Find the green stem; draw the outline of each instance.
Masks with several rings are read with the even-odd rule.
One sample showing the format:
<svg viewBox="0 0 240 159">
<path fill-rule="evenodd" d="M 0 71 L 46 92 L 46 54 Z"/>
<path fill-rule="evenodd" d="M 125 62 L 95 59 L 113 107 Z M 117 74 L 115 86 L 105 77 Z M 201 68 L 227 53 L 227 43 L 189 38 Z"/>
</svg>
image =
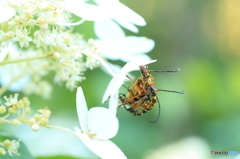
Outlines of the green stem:
<svg viewBox="0 0 240 159">
<path fill-rule="evenodd" d="M 4 120 L 10 116 L 9 112 L 8 114 L 7 114 L 4 116 L 0 118 L 0 120 Z"/>
<path fill-rule="evenodd" d="M 46 55 L 35 57 L 23 59 L 13 60 L 0 62 L 0 65 L 4 65 L 8 64 L 21 62 L 34 60 L 46 58 L 54 55 L 52 54 L 48 54 Z"/>
<path fill-rule="evenodd" d="M 6 117 L 2 117 L 1 119 L 0 117 L 0 124 L 9 123 L 10 123 L 12 122 L 6 119 L 4 118 Z"/>
<path fill-rule="evenodd" d="M 47 128 L 53 128 L 65 131 L 70 133 L 76 136 L 78 135 L 73 131 L 70 130 L 70 129 L 58 126 L 50 125 L 44 126 Z"/>
</svg>

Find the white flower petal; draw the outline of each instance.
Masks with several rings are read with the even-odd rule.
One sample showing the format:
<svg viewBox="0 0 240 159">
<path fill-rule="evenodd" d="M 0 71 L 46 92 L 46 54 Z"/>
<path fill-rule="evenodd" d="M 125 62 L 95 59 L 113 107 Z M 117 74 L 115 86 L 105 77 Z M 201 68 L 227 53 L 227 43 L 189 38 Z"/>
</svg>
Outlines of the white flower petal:
<svg viewBox="0 0 240 159">
<path fill-rule="evenodd" d="M 120 72 L 121 68 L 119 65 L 117 65 L 110 63 L 107 61 L 105 61 L 109 67 L 109 69 L 110 67 L 112 71 L 115 72 Z M 106 68 L 101 66 L 101 69 L 106 73 L 110 75 L 113 75 L 109 73 L 109 70 L 108 72 Z"/>
<path fill-rule="evenodd" d="M 77 110 L 79 122 L 81 127 L 82 131 L 86 132 L 88 131 L 87 128 L 87 114 L 88 110 L 85 98 L 81 87 L 78 87 L 76 96 L 76 100 Z"/>
<path fill-rule="evenodd" d="M 106 6 L 96 6 L 89 4 L 84 3 L 82 0 L 74 1 L 76 0 L 68 0 L 63 4 L 66 9 L 67 10 L 80 17 L 86 20 L 92 21 L 99 20 L 104 20 L 112 18 L 112 14 L 110 14 L 112 9 L 110 7 Z"/>
<path fill-rule="evenodd" d="M 108 59 L 115 60 L 119 60 L 119 58 L 122 52 L 121 49 L 120 42 L 118 41 L 113 40 L 111 41 L 104 41 L 96 40 L 97 44 L 99 45 L 102 50 L 101 55 L 106 58 Z"/>
<path fill-rule="evenodd" d="M 76 127 L 75 126 L 75 130 L 78 136 L 89 149 L 97 155 L 103 159 L 126 159 L 126 157 L 120 149 L 112 142 L 108 140 L 103 140 L 105 141 L 94 139 L 90 139 L 87 135 L 83 133 Z"/>
<path fill-rule="evenodd" d="M 143 26 L 147 24 L 146 23 L 144 19 L 138 14 L 123 4 L 119 2 L 114 9 L 117 15 L 123 19 L 132 23 L 139 26 Z"/>
<path fill-rule="evenodd" d="M 117 112 L 118 102 L 118 93 L 119 95 L 118 91 L 116 92 L 110 97 L 109 106 L 109 110 L 111 117 L 115 117 Z"/>
<path fill-rule="evenodd" d="M 109 36 L 106 36 L 106 38 L 98 40 L 96 40 L 97 45 L 101 47 L 102 51 L 102 56 L 108 59 L 115 60 L 121 60 L 125 62 L 128 62 L 134 60 L 132 59 L 137 59 L 139 58 L 147 60 L 151 58 L 145 55 L 141 56 L 139 55 L 144 54 L 150 51 L 154 48 L 155 44 L 155 42 L 151 39 L 149 39 L 145 37 L 129 36 L 124 38 L 120 37 L 116 39 L 116 38 L 117 37 L 113 38 Z M 103 33 L 100 29 L 99 32 L 102 32 L 102 35 L 104 35 L 105 30 Z M 105 36 L 102 36 L 100 37 L 104 37 Z M 109 39 L 111 40 L 106 40 Z"/>
<path fill-rule="evenodd" d="M 0 6 L 0 16 L 1 14 L 0 19 L 0 23 L 4 22 L 10 19 L 10 18 L 14 18 L 13 17 L 16 13 L 14 9 L 10 7 L 8 7 Z"/>
<path fill-rule="evenodd" d="M 124 66 L 120 72 L 115 76 L 113 78 L 110 82 L 104 94 L 103 98 L 103 102 L 107 100 L 108 97 L 116 93 L 119 89 L 123 83 L 125 79 L 128 72 L 139 69 L 140 64 L 141 65 L 144 65 L 158 61 L 156 60 L 134 60 L 136 61 L 132 61 L 124 65 Z"/>
<path fill-rule="evenodd" d="M 121 60 L 125 62 L 128 62 L 134 60 L 139 60 L 143 59 L 147 60 L 151 59 L 151 58 L 144 54 L 151 50 L 154 46 L 154 41 L 150 39 L 148 41 L 148 39 L 144 37 L 139 38 L 132 38 L 128 39 L 128 37 L 119 42 L 109 41 L 96 41 L 99 46 L 101 46 L 102 51 L 103 50 L 101 55 L 106 58 L 108 59 L 115 60 Z M 133 45 L 131 47 L 131 43 L 132 41 Z M 136 39 L 136 41 L 133 40 Z M 129 43 L 126 42 L 130 41 L 129 42 Z"/>
<path fill-rule="evenodd" d="M 135 33 L 138 33 L 139 31 L 137 27 L 133 24 L 129 22 L 124 19 L 123 19 L 120 17 L 115 17 L 114 20 L 120 24 L 120 25 L 126 29 L 127 29 Z"/>
<path fill-rule="evenodd" d="M 127 158 L 118 146 L 111 141 L 109 140 L 102 141 L 96 140 L 93 141 L 95 146 L 93 147 L 96 148 L 95 151 L 98 151 L 97 155 L 103 159 L 127 159 Z M 91 150 L 94 152 L 92 148 Z"/>
<path fill-rule="evenodd" d="M 107 108 L 101 107 L 94 107 L 89 110 L 87 119 L 88 125 L 88 129 L 90 134 L 94 134 L 97 135 L 93 138 L 104 140 L 114 137 L 117 133 L 119 124 L 118 125 L 118 120 L 115 115 L 114 118 L 112 114 L 110 117 L 110 112 Z"/>
<path fill-rule="evenodd" d="M 89 53 L 87 54 L 98 60 L 102 65 L 103 66 L 104 66 L 107 71 L 108 71 L 110 75 L 115 76 L 115 72 L 110 68 L 107 62 L 98 56 L 91 53 Z"/>
<path fill-rule="evenodd" d="M 82 130 L 77 127 L 75 127 L 75 131 L 77 135 L 87 147 L 91 150 L 91 148 L 90 148 L 93 143 L 92 139 L 87 135 L 89 134 L 84 133 Z"/>
<path fill-rule="evenodd" d="M 113 41 L 118 41 L 125 38 L 125 35 L 123 31 L 119 25 L 117 25 L 114 21 L 110 20 L 106 20 L 104 21 L 96 21 L 94 24 L 94 30 L 97 36 L 102 40 L 110 41 L 115 40 Z"/>
<path fill-rule="evenodd" d="M 103 96 L 102 103 L 104 103 L 110 96 L 110 94 L 113 88 L 115 83 L 117 83 L 118 80 L 117 77 L 114 76 L 109 83 L 109 84 Z"/>
<path fill-rule="evenodd" d="M 92 0 L 99 5 L 116 5 L 119 1 L 120 0 Z"/>
<path fill-rule="evenodd" d="M 127 52 L 126 54 L 132 53 L 133 54 L 140 54 L 149 52 L 154 48 L 155 44 L 154 40 L 146 38 L 146 37 L 129 36 L 124 39 L 124 44 L 122 44 L 122 50 L 123 52 Z"/>
<path fill-rule="evenodd" d="M 125 56 L 121 56 L 118 58 L 124 62 L 127 62 L 137 60 L 151 60 L 151 59 L 148 55 L 144 54 L 125 54 Z"/>
</svg>

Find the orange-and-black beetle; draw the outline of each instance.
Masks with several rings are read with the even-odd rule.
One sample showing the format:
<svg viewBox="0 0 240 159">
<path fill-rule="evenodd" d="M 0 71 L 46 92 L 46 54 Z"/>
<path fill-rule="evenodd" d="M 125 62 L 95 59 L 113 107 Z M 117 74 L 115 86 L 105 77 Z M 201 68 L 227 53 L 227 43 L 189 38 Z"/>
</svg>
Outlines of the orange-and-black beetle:
<svg viewBox="0 0 240 159">
<path fill-rule="evenodd" d="M 142 115 L 150 110 L 154 107 L 156 103 L 158 103 L 159 109 L 158 117 L 155 121 L 151 121 L 152 123 L 157 122 L 160 116 L 160 104 L 159 100 L 157 96 L 157 92 L 160 91 L 170 92 L 184 94 L 184 92 L 172 91 L 168 90 L 158 89 L 155 88 L 156 84 L 155 85 L 154 79 L 150 72 L 176 72 L 180 71 L 180 69 L 172 71 L 162 71 L 148 70 L 147 65 L 146 66 L 140 65 L 142 66 L 139 66 L 141 74 L 141 75 L 134 83 L 132 80 L 129 76 L 126 76 L 130 79 L 131 83 L 131 87 L 127 88 L 128 87 L 124 86 L 128 91 L 127 95 L 123 94 L 119 94 L 119 100 L 122 102 L 118 107 L 124 106 L 126 110 L 127 110 L 135 115 Z M 127 105 L 129 106 L 127 108 L 126 104 Z"/>
</svg>

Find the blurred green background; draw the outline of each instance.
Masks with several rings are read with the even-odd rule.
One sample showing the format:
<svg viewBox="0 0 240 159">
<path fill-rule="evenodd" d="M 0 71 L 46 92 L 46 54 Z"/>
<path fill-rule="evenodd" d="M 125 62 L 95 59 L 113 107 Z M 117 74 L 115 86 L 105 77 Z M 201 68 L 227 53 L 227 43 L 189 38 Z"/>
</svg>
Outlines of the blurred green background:
<svg viewBox="0 0 240 159">
<path fill-rule="evenodd" d="M 183 95 L 171 93 L 159 92 L 158 96 L 161 103 L 161 116 L 158 122 L 153 124 L 148 121 L 156 119 L 158 112 L 157 106 L 146 114 L 142 116 L 134 116 L 128 112 L 124 108 L 120 108 L 117 115 L 119 119 L 120 126 L 117 136 L 112 139 L 121 149 L 129 159 L 145 159 L 170 158 L 171 155 L 175 154 L 179 157 L 182 155 L 178 152 L 187 145 L 183 151 L 190 153 L 194 152 L 205 158 L 217 158 L 221 156 L 210 156 L 210 150 L 221 151 L 240 151 L 240 58 L 240 0 L 217 0 L 213 1 L 205 0 L 198 1 L 194 0 L 122 0 L 121 2 L 139 14 L 146 20 L 147 24 L 145 27 L 139 27 L 140 31 L 136 36 L 145 36 L 155 41 L 156 45 L 154 49 L 148 55 L 153 59 L 157 59 L 157 62 L 149 65 L 149 69 L 158 70 L 175 70 L 178 66 L 182 70 L 177 73 L 152 73 L 158 88 L 179 91 L 183 90 L 187 93 Z M 75 102 L 75 92 L 70 92 L 63 86 L 59 86 L 55 85 L 51 100 L 46 100 L 36 96 L 30 96 L 33 105 L 37 108 L 47 106 L 53 111 L 53 118 L 58 118 L 60 124 L 71 118 L 77 122 L 77 118 Z M 79 84 L 82 87 L 89 107 L 100 106 L 108 106 L 108 103 L 101 104 L 101 99 L 111 77 L 98 68 L 85 72 L 86 80 Z M 92 23 L 88 22 L 78 28 L 82 32 L 86 32 L 85 37 L 89 38 L 93 36 L 92 27 Z M 193 141 L 181 142 L 177 145 L 174 144 L 189 138 L 192 137 Z M 113 63 L 123 66 L 125 63 L 118 61 L 110 61 Z M 137 77 L 141 74 L 136 70 L 133 74 Z M 127 35 L 136 35 L 126 30 Z M 121 89 L 122 94 L 127 91 Z M 125 83 L 127 86 L 131 83 Z M 71 141 L 67 142 L 71 145 Z"/>
</svg>

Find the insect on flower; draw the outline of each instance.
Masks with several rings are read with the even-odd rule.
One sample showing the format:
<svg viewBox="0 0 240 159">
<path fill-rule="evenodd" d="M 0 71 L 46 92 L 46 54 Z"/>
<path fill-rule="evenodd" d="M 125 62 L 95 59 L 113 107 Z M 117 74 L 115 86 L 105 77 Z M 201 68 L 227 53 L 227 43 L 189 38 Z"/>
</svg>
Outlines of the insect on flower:
<svg viewBox="0 0 240 159">
<path fill-rule="evenodd" d="M 150 121 L 153 123 L 157 122 L 160 116 L 160 104 L 159 100 L 157 96 L 157 92 L 160 91 L 177 93 L 184 94 L 184 92 L 172 91 L 168 90 L 158 89 L 155 88 L 156 84 L 155 85 L 154 79 L 150 72 L 176 72 L 181 71 L 179 67 L 178 70 L 170 71 L 162 71 L 148 70 L 147 68 L 147 64 L 146 66 L 140 65 L 142 66 L 139 66 L 141 74 L 141 75 L 134 83 L 132 80 L 129 76 L 126 77 L 130 79 L 130 81 L 132 86 L 128 89 L 124 84 L 123 86 L 128 90 L 128 94 L 127 95 L 123 94 L 119 94 L 119 100 L 123 103 L 118 106 L 118 108 L 124 106 L 125 109 L 131 113 L 135 115 L 142 115 L 152 109 L 155 105 L 157 102 L 159 109 L 158 116 L 156 120 L 154 121 Z M 127 105 L 129 106 L 127 108 L 126 104 Z"/>
</svg>

